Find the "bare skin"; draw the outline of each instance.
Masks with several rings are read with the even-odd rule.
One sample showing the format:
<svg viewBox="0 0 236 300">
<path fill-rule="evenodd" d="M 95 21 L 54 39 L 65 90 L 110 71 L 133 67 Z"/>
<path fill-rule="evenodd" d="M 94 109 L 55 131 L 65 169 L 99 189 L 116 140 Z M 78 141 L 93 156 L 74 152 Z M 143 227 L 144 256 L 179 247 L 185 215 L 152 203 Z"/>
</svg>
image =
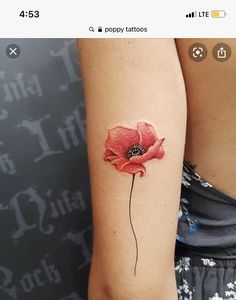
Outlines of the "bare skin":
<svg viewBox="0 0 236 300">
<path fill-rule="evenodd" d="M 94 234 L 92 263 L 89 282 L 89 300 L 177 300 L 177 294 L 174 267 L 174 253 L 179 205 L 186 122 L 186 97 L 183 79 L 174 40 L 154 39 L 147 40 L 139 39 L 123 40 L 113 39 L 87 40 L 79 40 L 80 63 L 83 79 L 86 105 L 88 148 L 92 196 Z M 104 148 L 108 130 L 119 125 L 133 129 L 139 120 L 147 122 L 152 124 L 160 138 L 165 137 L 165 159 L 146 162 L 147 174 L 142 179 L 136 174 L 132 196 L 132 220 L 139 244 L 139 257 L 136 275 L 134 277 L 134 264 L 136 256 L 134 238 L 130 227 L 128 211 L 129 194 L 131 189 L 132 175 L 118 171 L 109 163 L 103 161 Z"/>
<path fill-rule="evenodd" d="M 235 132 L 236 126 L 235 114 L 236 110 L 236 55 L 234 55 L 236 48 L 236 40 L 228 39 L 178 39 L 176 42 L 186 84 L 188 107 L 187 135 L 186 139 L 185 156 L 185 160 L 191 162 L 191 164 L 196 164 L 196 171 L 205 179 L 212 183 L 216 188 L 225 193 L 236 196 L 236 187 L 235 183 L 236 171 L 236 136 Z M 208 56 L 203 62 L 195 62 L 190 59 L 188 55 L 188 47 L 195 42 L 203 43 L 208 49 Z M 212 55 L 212 48 L 219 42 L 227 43 L 232 48 L 232 57 L 226 62 L 217 62 Z"/>
</svg>

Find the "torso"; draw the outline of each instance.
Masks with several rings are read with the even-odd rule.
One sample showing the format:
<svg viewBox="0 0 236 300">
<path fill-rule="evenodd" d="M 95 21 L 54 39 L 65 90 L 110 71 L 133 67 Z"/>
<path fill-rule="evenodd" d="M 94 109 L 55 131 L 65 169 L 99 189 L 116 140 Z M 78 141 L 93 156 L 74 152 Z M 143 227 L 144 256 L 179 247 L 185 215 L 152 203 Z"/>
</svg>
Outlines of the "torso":
<svg viewBox="0 0 236 300">
<path fill-rule="evenodd" d="M 184 159 L 197 167 L 194 169 L 205 179 L 211 183 L 219 190 L 232 196 L 236 196 L 236 95 L 236 39 L 178 39 L 176 42 L 185 80 L 188 102 L 188 114 L 186 144 Z M 232 48 L 232 56 L 227 62 L 217 62 L 212 55 L 212 48 L 219 42 L 227 43 Z M 188 55 L 188 47 L 196 42 L 203 43 L 208 49 L 208 56 L 203 62 L 195 62 L 190 59 Z"/>
</svg>

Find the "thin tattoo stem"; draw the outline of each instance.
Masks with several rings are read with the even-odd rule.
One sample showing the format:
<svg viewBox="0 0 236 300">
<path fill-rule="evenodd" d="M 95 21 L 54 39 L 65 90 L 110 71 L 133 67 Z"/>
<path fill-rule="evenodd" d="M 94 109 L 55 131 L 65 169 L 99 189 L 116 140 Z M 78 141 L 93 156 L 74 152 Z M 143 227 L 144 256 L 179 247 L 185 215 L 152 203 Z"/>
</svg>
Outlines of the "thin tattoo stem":
<svg viewBox="0 0 236 300">
<path fill-rule="evenodd" d="M 139 255 L 138 247 L 138 243 L 136 234 L 134 228 L 132 221 L 131 212 L 131 205 L 132 193 L 134 184 L 135 174 L 133 174 L 132 177 L 132 181 L 130 193 L 129 202 L 129 219 L 131 227 L 135 241 L 136 251 L 136 256 L 134 268 L 134 276 L 136 276 L 136 272 L 138 259 L 138 253 Z"/>
</svg>

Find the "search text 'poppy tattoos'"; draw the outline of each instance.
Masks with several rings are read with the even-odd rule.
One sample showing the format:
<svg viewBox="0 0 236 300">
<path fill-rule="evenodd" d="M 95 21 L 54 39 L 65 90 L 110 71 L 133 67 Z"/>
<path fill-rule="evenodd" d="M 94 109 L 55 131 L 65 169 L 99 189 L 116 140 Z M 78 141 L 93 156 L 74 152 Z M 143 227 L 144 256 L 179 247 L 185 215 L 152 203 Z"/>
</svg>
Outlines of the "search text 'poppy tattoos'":
<svg viewBox="0 0 236 300">
<path fill-rule="evenodd" d="M 108 136 L 105 145 L 104 160 L 111 162 L 115 166 L 117 170 L 128 173 L 132 175 L 132 179 L 129 200 L 129 218 L 130 224 L 135 241 L 136 251 L 136 257 L 134 267 L 134 275 L 136 275 L 136 271 L 138 259 L 138 243 L 137 238 L 132 221 L 131 214 L 131 205 L 132 193 L 134 185 L 135 174 L 138 173 L 141 177 L 146 174 L 146 170 L 144 163 L 154 158 L 158 159 L 162 159 L 165 153 L 163 147 L 164 138 L 160 139 L 157 136 L 154 130 L 153 126 L 145 122 L 137 122 L 137 129 L 126 128 L 122 126 L 117 126 L 113 128 L 108 131 Z"/>
</svg>

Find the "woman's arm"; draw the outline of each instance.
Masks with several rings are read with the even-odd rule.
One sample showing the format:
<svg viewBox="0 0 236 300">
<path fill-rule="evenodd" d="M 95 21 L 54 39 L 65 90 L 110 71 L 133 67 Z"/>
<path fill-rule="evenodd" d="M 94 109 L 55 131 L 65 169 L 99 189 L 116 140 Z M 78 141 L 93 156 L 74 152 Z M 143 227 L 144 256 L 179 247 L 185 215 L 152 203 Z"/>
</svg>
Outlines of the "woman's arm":
<svg viewBox="0 0 236 300">
<path fill-rule="evenodd" d="M 79 52 L 85 92 L 86 106 L 89 163 L 91 180 L 94 235 L 93 254 L 89 285 L 89 300 L 158 300 L 177 300 L 174 267 L 174 253 L 180 193 L 180 181 L 182 168 L 186 121 L 186 104 L 184 84 L 174 41 L 165 39 L 87 39 L 79 41 Z"/>
</svg>

